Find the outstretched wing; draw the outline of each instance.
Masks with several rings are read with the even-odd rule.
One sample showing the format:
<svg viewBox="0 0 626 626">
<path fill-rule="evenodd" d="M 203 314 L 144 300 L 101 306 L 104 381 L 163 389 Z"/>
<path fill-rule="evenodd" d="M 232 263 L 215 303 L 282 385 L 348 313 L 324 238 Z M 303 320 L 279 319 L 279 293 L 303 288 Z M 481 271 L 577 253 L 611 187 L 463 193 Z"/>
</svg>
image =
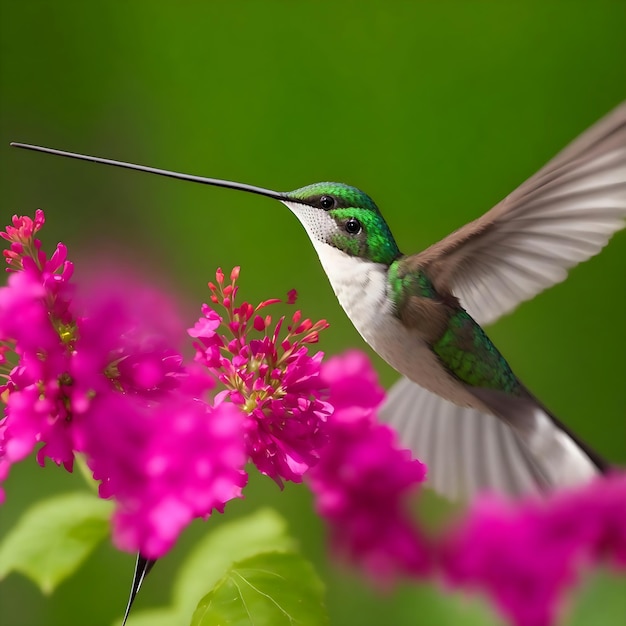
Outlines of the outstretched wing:
<svg viewBox="0 0 626 626">
<path fill-rule="evenodd" d="M 455 232 L 411 259 L 410 264 L 425 269 L 438 290 L 449 290 L 460 299 L 462 305 L 478 323 L 485 324 L 493 321 L 543 290 L 565 279 L 568 269 L 596 254 L 605 246 L 612 234 L 624 226 L 626 217 L 626 101 L 583 134 L 532 177 L 486 214 Z"/>
</svg>

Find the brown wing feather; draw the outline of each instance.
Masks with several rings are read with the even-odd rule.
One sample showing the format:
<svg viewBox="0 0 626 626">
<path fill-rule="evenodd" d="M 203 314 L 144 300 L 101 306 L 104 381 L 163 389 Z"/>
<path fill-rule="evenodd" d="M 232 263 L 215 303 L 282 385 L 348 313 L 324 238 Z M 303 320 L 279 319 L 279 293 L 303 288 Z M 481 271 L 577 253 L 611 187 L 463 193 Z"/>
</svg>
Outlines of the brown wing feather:
<svg viewBox="0 0 626 626">
<path fill-rule="evenodd" d="M 626 216 L 626 101 L 573 142 L 543 168 L 487 213 L 410 259 L 408 267 L 425 269 L 439 291 L 451 291 L 479 323 L 487 323 L 510 311 L 520 303 L 566 277 L 566 270 L 600 251 L 614 232 L 623 227 Z"/>
</svg>

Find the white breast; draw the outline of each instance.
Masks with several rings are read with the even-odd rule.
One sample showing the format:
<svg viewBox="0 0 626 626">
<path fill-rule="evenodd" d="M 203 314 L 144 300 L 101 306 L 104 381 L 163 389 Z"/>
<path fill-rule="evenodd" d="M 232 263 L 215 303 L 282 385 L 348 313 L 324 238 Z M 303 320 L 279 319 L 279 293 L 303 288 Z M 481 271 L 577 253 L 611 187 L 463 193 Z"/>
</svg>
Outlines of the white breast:
<svg viewBox="0 0 626 626">
<path fill-rule="evenodd" d="M 337 298 L 363 339 L 386 361 L 397 371 L 420 385 L 457 404 L 482 408 L 481 404 L 444 370 L 416 329 L 407 330 L 395 316 L 392 302 L 388 296 L 387 266 L 347 255 L 328 244 L 313 240 L 315 248 Z"/>
</svg>

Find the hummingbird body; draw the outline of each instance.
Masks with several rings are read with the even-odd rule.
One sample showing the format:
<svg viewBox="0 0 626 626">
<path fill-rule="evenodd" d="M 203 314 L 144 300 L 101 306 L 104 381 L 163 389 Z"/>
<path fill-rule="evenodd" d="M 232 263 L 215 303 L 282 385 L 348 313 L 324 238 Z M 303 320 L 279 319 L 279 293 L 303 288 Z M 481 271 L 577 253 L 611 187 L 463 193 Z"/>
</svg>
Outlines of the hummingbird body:
<svg viewBox="0 0 626 626">
<path fill-rule="evenodd" d="M 391 282 L 391 270 L 388 266 L 347 255 L 326 243 L 314 242 L 314 246 L 327 277 L 339 302 L 361 336 L 385 361 L 400 373 L 429 390 L 457 404 L 484 409 L 481 403 L 467 392 L 445 368 L 430 346 L 442 337 L 447 327 L 447 312 L 434 297 L 421 296 L 411 307 L 401 304 L 406 291 Z M 393 266 L 395 270 L 402 261 L 396 261 Z M 297 216 L 297 208 L 293 209 Z"/>
<path fill-rule="evenodd" d="M 401 256 L 388 266 L 343 253 L 332 246 L 313 239 L 321 264 L 340 303 L 362 337 L 387 363 L 413 383 L 454 404 L 510 421 L 518 441 L 531 452 L 550 461 L 542 467 L 528 456 L 522 460 L 529 466 L 525 469 L 541 489 L 556 485 L 563 486 L 578 484 L 598 474 L 598 468 L 567 434 L 553 424 L 554 419 L 528 392 L 514 374 L 509 365 L 483 330 L 460 305 L 452 294 L 439 294 L 424 271 L 411 268 L 412 257 Z M 501 486 L 507 491 L 533 490 L 524 478 L 524 485 L 510 484 Z M 463 488 L 455 488 L 454 498 L 474 489 L 468 484 Z M 497 399 L 490 403 L 488 390 L 494 390 Z M 300 219 L 298 207 L 286 203 Z M 502 404 L 512 406 L 511 414 L 504 408 L 496 408 Z M 431 457 L 433 452 L 423 452 L 419 458 Z"/>
</svg>

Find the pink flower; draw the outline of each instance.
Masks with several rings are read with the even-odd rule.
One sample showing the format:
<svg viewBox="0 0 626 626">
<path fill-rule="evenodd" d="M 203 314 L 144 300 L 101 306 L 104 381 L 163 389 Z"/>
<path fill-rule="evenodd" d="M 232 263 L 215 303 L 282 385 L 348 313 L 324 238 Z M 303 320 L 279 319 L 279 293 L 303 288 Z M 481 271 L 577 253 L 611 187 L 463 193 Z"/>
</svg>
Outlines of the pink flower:
<svg viewBox="0 0 626 626">
<path fill-rule="evenodd" d="M 430 568 L 430 556 L 427 543 L 412 520 L 408 510 L 408 499 L 425 479 L 427 469 L 421 462 L 411 459 L 410 451 L 399 449 L 394 432 L 388 427 L 375 422 L 375 410 L 384 396 L 368 359 L 360 352 L 349 352 L 342 356 L 330 359 L 322 368 L 322 379 L 330 388 L 330 401 L 335 411 L 329 419 L 329 442 L 323 451 L 320 461 L 308 474 L 309 482 L 316 499 L 316 510 L 329 522 L 333 547 L 363 568 L 370 576 L 387 583 L 399 574 L 423 576 Z"/>
<path fill-rule="evenodd" d="M 8 266 L 7 271 L 18 271 L 22 269 L 22 259 L 28 257 L 37 259 L 41 245 L 40 241 L 33 236 L 44 226 L 45 218 L 43 211 L 39 209 L 36 212 L 34 220 L 27 216 L 20 216 L 14 215 L 12 219 L 13 225 L 6 228 L 5 232 L 0 232 L 0 237 L 10 242 L 10 248 L 3 252 Z"/>
<path fill-rule="evenodd" d="M 38 349 L 53 350 L 59 342 L 58 335 L 50 322 L 49 309 L 45 301 L 47 292 L 39 276 L 34 273 L 24 271 L 9 274 L 7 286 L 0 288 L 0 336 L 5 344 L 9 342 L 19 344 L 21 352 Z"/>
<path fill-rule="evenodd" d="M 100 494 L 103 498 L 113 497 L 116 502 L 113 524 L 114 541 L 120 549 L 140 553 L 149 558 L 158 558 L 170 549 L 183 529 L 196 517 L 208 517 L 214 508 L 222 513 L 226 502 L 240 496 L 248 478 L 243 469 L 246 459 L 242 424 L 245 416 L 233 405 L 223 404 L 216 408 L 182 394 L 174 394 L 155 406 L 138 396 L 110 394 L 94 401 L 89 420 L 78 425 L 82 447 L 87 451 L 89 465 L 96 479 L 101 481 Z"/>
<path fill-rule="evenodd" d="M 66 259 L 67 249 L 60 243 L 50 260 L 41 249 L 41 242 L 33 236 L 44 224 L 43 212 L 38 211 L 34 221 L 27 217 L 13 217 L 13 224 L 1 236 L 10 242 L 10 249 L 4 252 L 10 273 L 7 287 L 0 288 L 0 342 L 4 359 L 1 365 L 6 382 L 0 386 L 0 392 L 7 406 L 0 431 L 0 478 L 6 477 L 11 464 L 27 456 L 39 441 L 46 441 L 49 454 L 56 462 L 71 470 L 73 459 L 67 421 L 68 417 L 65 394 L 71 383 L 66 375 L 70 350 L 74 335 L 74 328 L 68 312 L 72 289 L 69 283 L 74 268 Z"/>
<path fill-rule="evenodd" d="M 239 268 L 231 271 L 231 283 L 224 286 L 224 273 L 219 269 L 216 274 L 216 284 L 210 283 L 211 301 L 225 309 L 225 318 L 207 304 L 202 307 L 203 316 L 188 332 L 195 339 L 196 357 L 227 390 L 217 397 L 221 402 L 226 396 L 249 416 L 246 422 L 246 442 L 248 454 L 259 470 L 272 478 L 282 487 L 282 479 L 300 482 L 304 473 L 318 461 L 321 449 L 327 441 L 325 424 L 332 408 L 320 398 L 324 388 L 320 378 L 322 352 L 310 357 L 306 344 L 317 342 L 319 331 L 327 327 L 325 320 L 314 324 L 309 319 L 301 320 L 301 313 L 296 311 L 285 333 L 281 332 L 286 318 L 281 317 L 272 331 L 272 316 L 261 314 L 262 309 L 281 301 L 274 299 L 263 302 L 255 308 L 247 302 L 235 306 Z M 295 294 L 290 291 L 289 302 L 295 301 Z"/>
<path fill-rule="evenodd" d="M 116 499 L 116 509 L 113 520 L 114 542 L 122 549 L 141 552 L 146 557 L 157 558 L 169 550 L 184 527 L 197 517 L 208 517 L 214 508 L 222 512 L 227 501 L 240 495 L 247 478 L 243 468 L 246 458 L 243 435 L 244 413 L 232 406 L 212 408 L 200 398 L 214 383 L 207 373 L 198 368 L 186 368 L 175 345 L 185 334 L 170 302 L 163 295 L 136 284 L 129 284 L 118 279 L 91 280 L 98 290 L 77 299 L 87 313 L 78 323 L 79 335 L 70 370 L 74 383 L 71 404 L 83 417 L 75 421 L 74 447 L 85 453 L 96 480 L 101 480 L 100 497 Z"/>
<path fill-rule="evenodd" d="M 452 586 L 485 590 L 506 616 L 519 626 L 546 626 L 555 623 L 564 591 L 576 582 L 582 569 L 606 559 L 623 569 L 626 565 L 626 475 L 616 475 L 599 479 L 580 489 L 555 494 L 545 499 L 530 498 L 522 502 L 509 502 L 493 496 L 484 497 L 473 506 L 468 517 L 443 541 L 441 563 L 448 581 Z"/>
<path fill-rule="evenodd" d="M 156 558 L 169 549 L 184 526 L 195 517 L 206 517 L 215 509 L 222 511 L 227 501 L 240 495 L 245 479 L 244 414 L 230 405 L 214 409 L 201 398 L 214 382 L 199 366 L 186 367 L 177 346 L 185 332 L 168 298 L 133 281 L 125 274 L 91 277 L 88 288 L 75 290 L 70 282 L 72 267 L 61 243 L 49 261 L 34 235 L 44 223 L 43 212 L 34 219 L 18 217 L 2 236 L 12 243 L 5 255 L 11 271 L 8 287 L 0 289 L 0 364 L 7 380 L 0 390 L 6 404 L 4 417 L 0 422 L 0 481 L 6 477 L 11 464 L 25 457 L 40 443 L 37 458 L 43 466 L 46 456 L 71 471 L 75 452 L 83 452 L 100 485 L 100 496 L 115 498 L 114 539 L 119 546 Z"/>
</svg>

